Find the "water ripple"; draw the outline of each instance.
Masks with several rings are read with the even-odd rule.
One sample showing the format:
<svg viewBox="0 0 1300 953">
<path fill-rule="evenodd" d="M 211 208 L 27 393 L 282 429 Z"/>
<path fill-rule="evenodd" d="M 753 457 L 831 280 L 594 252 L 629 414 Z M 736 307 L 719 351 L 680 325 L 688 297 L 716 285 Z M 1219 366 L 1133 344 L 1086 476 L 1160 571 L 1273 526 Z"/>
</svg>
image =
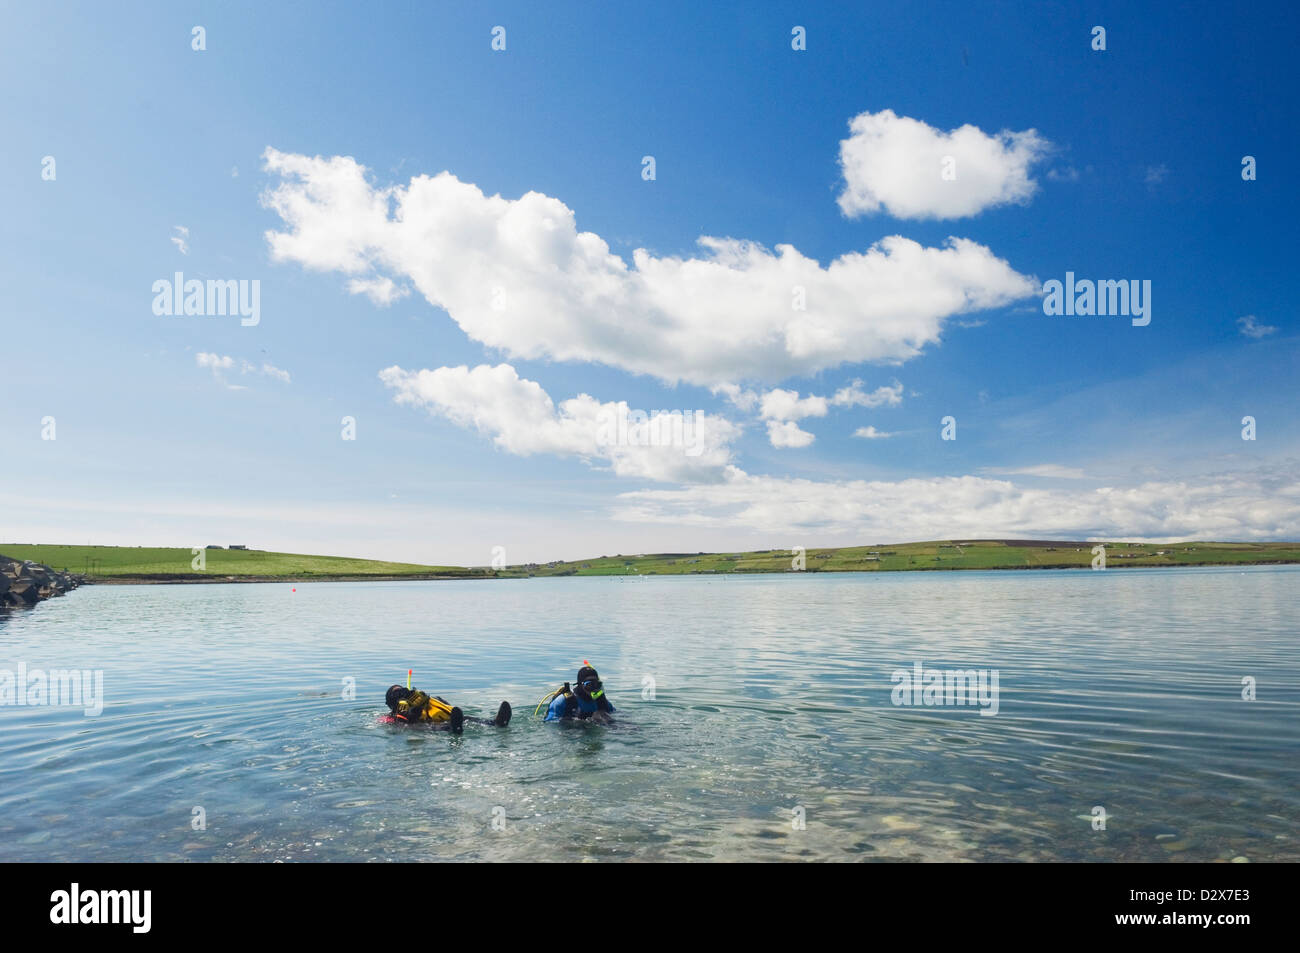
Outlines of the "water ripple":
<svg viewBox="0 0 1300 953">
<path fill-rule="evenodd" d="M 477 582 L 94 587 L 0 620 L 0 667 L 102 669 L 105 706 L 98 718 L 62 707 L 0 706 L 0 860 L 782 860 L 1094 860 L 1149 861 L 1299 860 L 1300 682 L 1293 630 L 1300 610 L 1300 569 L 841 575 Z M 462 737 L 379 724 L 383 692 L 411 666 L 418 683 L 483 716 L 508 697 L 517 711 L 509 730 L 471 727 Z M 996 717 L 969 707 L 894 707 L 891 674 L 919 662 L 928 668 L 997 669 L 1001 683 Z M 530 716 L 537 697 L 572 674 L 585 657 L 599 667 L 621 716 L 616 727 L 542 725 Z M 1255 679 L 1257 701 L 1242 700 L 1244 677 Z M 1106 830 L 1093 830 L 1094 808 L 1105 808 Z"/>
</svg>

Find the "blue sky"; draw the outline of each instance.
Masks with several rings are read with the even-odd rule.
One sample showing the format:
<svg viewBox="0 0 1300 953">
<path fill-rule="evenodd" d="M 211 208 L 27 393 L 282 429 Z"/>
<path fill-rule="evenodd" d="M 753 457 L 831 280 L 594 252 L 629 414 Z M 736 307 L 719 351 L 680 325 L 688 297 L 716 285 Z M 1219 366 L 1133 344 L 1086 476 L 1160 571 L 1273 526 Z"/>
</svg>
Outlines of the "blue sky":
<svg viewBox="0 0 1300 953">
<path fill-rule="evenodd" d="M 1294 291 L 1297 196 L 1288 166 L 1297 151 L 1293 7 L 1266 4 L 1235 12 L 1133 11 L 1129 5 L 1015 4 L 838 10 L 832 5 L 464 6 L 396 3 L 362 7 L 9 4 L 0 18 L 4 137 L 0 166 L 6 299 L 0 540 L 191 546 L 208 543 L 482 565 L 499 544 L 512 561 L 617 553 L 827 545 L 965 536 L 1296 538 L 1300 531 Z M 1081 278 L 1151 281 L 1151 318 L 1045 316 L 1039 291 L 1070 270 Z M 707 449 L 693 456 L 680 444 L 608 448 L 591 422 L 619 406 L 705 413 Z M 185 278 L 259 281 L 261 319 L 154 314 L 154 281 Z M 386 305 L 352 289 L 355 281 L 400 295 Z M 754 243 L 709 251 L 700 236 Z M 939 155 L 956 155 L 955 179 L 935 169 Z M 510 292 L 497 318 L 488 304 L 496 288 Z M 356 418 L 356 440 L 341 440 L 342 417 Z M 1241 179 L 1245 155 L 1257 158 L 1257 180 Z M 1106 50 L 1092 50 L 1093 26 L 1106 27 Z M 941 418 L 952 415 L 957 439 L 941 440 Z M 1256 418 L 1256 440 L 1241 439 L 1244 415 Z M 806 50 L 791 49 L 793 27 L 806 28 Z M 793 308 L 794 285 L 806 286 L 806 311 Z M 490 48 L 496 25 L 506 28 L 506 50 Z"/>
</svg>

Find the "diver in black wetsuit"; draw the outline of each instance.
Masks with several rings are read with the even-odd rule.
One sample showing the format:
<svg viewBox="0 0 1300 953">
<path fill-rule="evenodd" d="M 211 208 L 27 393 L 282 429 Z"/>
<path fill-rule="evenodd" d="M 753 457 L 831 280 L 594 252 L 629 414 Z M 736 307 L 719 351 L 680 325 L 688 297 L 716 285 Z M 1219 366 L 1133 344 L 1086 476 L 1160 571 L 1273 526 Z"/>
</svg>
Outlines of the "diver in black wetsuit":
<svg viewBox="0 0 1300 953">
<path fill-rule="evenodd" d="M 556 721 L 567 719 L 610 721 L 609 717 L 615 710 L 605 693 L 597 671 L 589 665 L 584 665 L 577 673 L 576 686 L 571 688 L 567 682 L 550 700 L 544 721 Z"/>
</svg>

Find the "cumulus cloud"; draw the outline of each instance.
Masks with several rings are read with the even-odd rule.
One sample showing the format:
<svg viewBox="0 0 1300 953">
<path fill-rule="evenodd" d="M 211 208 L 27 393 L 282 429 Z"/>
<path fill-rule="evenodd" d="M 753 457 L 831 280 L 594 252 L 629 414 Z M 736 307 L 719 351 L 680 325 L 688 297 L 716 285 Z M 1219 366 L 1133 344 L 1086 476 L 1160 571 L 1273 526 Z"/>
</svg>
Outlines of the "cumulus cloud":
<svg viewBox="0 0 1300 953">
<path fill-rule="evenodd" d="M 768 420 L 767 425 L 769 440 L 772 446 L 779 449 L 802 448 L 811 445 L 815 439 L 815 435 L 801 429 L 794 421 L 786 421 Z"/>
<path fill-rule="evenodd" d="M 758 403 L 760 398 L 758 393 L 751 389 L 746 389 L 734 383 L 722 383 L 711 386 L 711 393 L 724 396 L 732 405 L 743 411 L 751 411 Z"/>
<path fill-rule="evenodd" d="M 814 435 L 798 427 L 794 422 L 809 417 L 825 417 L 831 407 L 877 407 L 885 405 L 896 406 L 902 402 L 903 387 L 897 380 L 891 385 L 884 385 L 869 393 L 862 390 L 862 380 L 855 380 L 829 398 L 817 395 L 800 396 L 798 391 L 776 388 L 759 396 L 745 391 L 747 404 L 758 403 L 760 417 L 766 420 L 770 443 L 777 448 L 793 448 L 809 446 L 814 440 Z M 872 435 L 889 436 L 888 434 L 874 434 L 874 428 L 864 428 L 873 431 Z M 862 436 L 864 432 L 860 431 L 855 435 Z"/>
<path fill-rule="evenodd" d="M 1015 203 L 1025 204 L 1039 187 L 1029 174 L 1030 167 L 1046 155 L 1051 146 L 1032 129 L 1022 132 L 1003 131 L 991 136 L 969 123 L 946 133 L 919 120 L 901 116 L 887 109 L 877 113 L 863 112 L 850 121 L 850 137 L 840 143 L 840 162 L 846 186 L 837 200 L 845 216 L 855 217 L 885 211 L 899 219 L 951 219 L 972 216 L 988 208 Z"/>
<path fill-rule="evenodd" d="M 956 315 L 993 308 L 1036 295 L 1039 285 L 976 242 L 953 237 L 942 247 L 927 247 L 898 235 L 885 238 L 863 252 L 846 253 L 824 265 L 784 243 L 771 251 L 754 242 L 704 236 L 694 257 L 658 256 L 639 248 L 628 265 L 598 235 L 577 230 L 574 212 L 557 199 L 532 191 L 514 200 L 490 195 L 446 172 L 415 177 L 405 186 L 382 187 L 369 182 L 366 168 L 349 157 L 314 158 L 266 149 L 265 168 L 280 181 L 263 195 L 263 202 L 286 226 L 266 234 L 273 259 L 350 276 L 355 293 L 373 294 L 378 279 L 408 282 L 435 307 L 443 308 L 470 338 L 517 358 L 597 362 L 673 383 L 681 381 L 712 387 L 739 381 L 779 381 L 848 363 L 905 361 L 939 340 L 946 319 Z M 791 309 L 791 292 L 804 289 L 807 310 Z"/>
<path fill-rule="evenodd" d="M 858 428 L 852 436 L 865 439 L 885 439 L 894 436 L 894 434 L 880 431 L 875 428 L 873 424 L 867 426 Z"/>
<path fill-rule="evenodd" d="M 359 279 L 355 278 L 349 281 L 348 290 L 354 294 L 365 294 L 374 304 L 385 307 L 409 295 L 410 289 L 406 286 L 400 286 L 386 275 L 368 279 Z"/>
<path fill-rule="evenodd" d="M 1241 334 L 1252 339 L 1258 339 L 1273 334 L 1279 329 L 1275 326 L 1262 325 L 1258 323 L 1256 316 L 1252 314 L 1241 317 L 1236 321 Z"/>
<path fill-rule="evenodd" d="M 542 453 L 576 457 L 608 466 L 616 475 L 648 478 L 657 481 L 690 482 L 722 479 L 732 460 L 731 442 L 740 435 L 740 428 L 725 418 L 700 411 L 646 411 L 633 409 L 625 402 L 601 402 L 584 393 L 557 405 L 537 382 L 521 378 L 510 364 L 453 367 L 408 371 L 396 366 L 380 371 L 380 379 L 394 391 L 397 403 L 420 407 L 459 426 L 490 436 L 497 447 L 514 455 L 525 456 Z"/>
<path fill-rule="evenodd" d="M 763 394 L 760 404 L 760 414 L 763 419 L 779 421 L 794 421 L 808 417 L 824 417 L 828 411 L 828 403 L 827 398 L 813 395 L 801 399 L 797 391 L 780 389 L 775 389 Z"/>
<path fill-rule="evenodd" d="M 637 522 L 675 522 L 692 526 L 784 533 L 854 534 L 863 539 L 1016 538 L 1285 539 L 1300 536 L 1300 485 L 1294 467 L 1287 470 L 1259 470 L 1173 482 L 1149 482 L 1127 487 L 1104 486 L 1074 490 L 1023 488 L 1009 481 L 970 476 L 881 481 L 817 481 L 749 475 L 733 469 L 717 484 L 660 490 L 642 490 L 621 494 L 616 519 Z"/>
</svg>

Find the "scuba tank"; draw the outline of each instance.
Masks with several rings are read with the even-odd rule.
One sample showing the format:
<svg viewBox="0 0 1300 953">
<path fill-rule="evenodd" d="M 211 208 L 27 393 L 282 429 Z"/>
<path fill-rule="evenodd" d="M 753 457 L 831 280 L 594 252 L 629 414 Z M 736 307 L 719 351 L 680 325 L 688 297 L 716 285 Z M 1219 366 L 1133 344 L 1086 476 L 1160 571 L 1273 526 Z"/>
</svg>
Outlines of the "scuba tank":
<svg viewBox="0 0 1300 953">
<path fill-rule="evenodd" d="M 427 721 L 432 722 L 440 722 L 449 720 L 452 706 L 443 699 L 431 696 L 419 690 L 413 690 L 409 696 L 399 702 L 395 713 L 398 718 L 413 722 Z"/>
<path fill-rule="evenodd" d="M 571 684 L 566 681 L 561 688 L 547 694 L 538 704 L 534 712 L 535 717 L 543 707 L 548 706 L 556 697 L 563 696 L 565 700 L 565 709 L 563 717 L 577 717 L 583 719 L 590 717 L 592 713 L 579 713 L 579 699 L 572 689 Z M 587 700 L 595 705 L 598 712 L 611 712 L 613 708 L 602 690 L 599 697 Z"/>
<path fill-rule="evenodd" d="M 576 698 L 573 693 L 569 682 L 566 680 L 561 688 L 554 690 L 543 697 L 535 709 L 534 716 L 538 715 L 542 708 L 549 705 L 557 696 L 563 695 L 566 700 L 566 713 L 570 707 L 576 706 Z"/>
</svg>

